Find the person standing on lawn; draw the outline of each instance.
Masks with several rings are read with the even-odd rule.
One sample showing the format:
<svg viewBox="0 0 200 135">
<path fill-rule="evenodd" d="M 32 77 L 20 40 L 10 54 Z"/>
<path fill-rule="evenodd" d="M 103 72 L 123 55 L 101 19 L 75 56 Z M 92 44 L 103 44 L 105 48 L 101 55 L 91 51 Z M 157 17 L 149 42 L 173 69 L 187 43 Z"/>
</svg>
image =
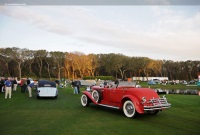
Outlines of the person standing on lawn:
<svg viewBox="0 0 200 135">
<path fill-rule="evenodd" d="M 5 82 L 3 77 L 1 77 L 0 84 L 0 92 L 3 92 L 4 90 L 4 84 Z"/>
<path fill-rule="evenodd" d="M 8 78 L 5 82 L 5 91 L 6 89 L 5 94 L 5 99 L 7 99 L 8 94 L 9 96 L 10 99 L 11 97 L 11 93 L 12 95 L 11 91 L 12 93 L 11 86 L 12 86 L 11 79 L 9 76 Z"/>
<path fill-rule="evenodd" d="M 15 77 L 13 81 L 13 91 L 16 91 L 17 87 L 17 77 Z"/>
<path fill-rule="evenodd" d="M 72 86 L 74 90 L 74 94 L 78 94 L 78 92 L 77 83 L 74 81 L 72 81 L 71 86 Z"/>
<path fill-rule="evenodd" d="M 24 93 L 25 93 L 27 85 L 27 80 L 25 79 L 21 79 L 21 92 Z"/>
<path fill-rule="evenodd" d="M 28 91 L 29 93 L 29 97 L 32 97 L 32 89 L 34 85 L 34 83 L 29 83 L 31 84 L 27 84 Z"/>
<path fill-rule="evenodd" d="M 80 93 L 81 81 L 79 80 L 76 81 L 76 82 L 78 93 L 79 95 Z"/>
</svg>

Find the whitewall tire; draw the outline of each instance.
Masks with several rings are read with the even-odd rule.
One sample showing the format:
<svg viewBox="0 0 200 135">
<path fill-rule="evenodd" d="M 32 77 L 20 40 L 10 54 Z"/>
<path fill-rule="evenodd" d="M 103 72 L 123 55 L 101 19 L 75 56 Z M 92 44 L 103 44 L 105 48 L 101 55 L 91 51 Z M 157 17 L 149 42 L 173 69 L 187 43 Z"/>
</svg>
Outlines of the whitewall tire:
<svg viewBox="0 0 200 135">
<path fill-rule="evenodd" d="M 126 117 L 132 118 L 136 116 L 137 112 L 136 111 L 135 106 L 133 102 L 129 100 L 128 100 L 124 102 L 123 107 L 123 111 Z"/>
<path fill-rule="evenodd" d="M 82 106 L 86 107 L 89 106 L 89 99 L 88 98 L 84 93 L 81 97 L 81 102 Z"/>
<path fill-rule="evenodd" d="M 100 102 L 101 100 L 101 92 L 96 90 L 93 90 L 92 93 L 92 97 L 96 102 Z"/>
</svg>

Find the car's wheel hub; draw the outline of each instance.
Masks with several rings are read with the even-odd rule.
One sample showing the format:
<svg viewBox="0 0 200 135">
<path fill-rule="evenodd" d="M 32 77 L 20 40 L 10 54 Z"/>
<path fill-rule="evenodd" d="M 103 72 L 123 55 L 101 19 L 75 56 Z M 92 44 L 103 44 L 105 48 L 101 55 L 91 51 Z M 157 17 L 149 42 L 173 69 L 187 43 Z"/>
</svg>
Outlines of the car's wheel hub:
<svg viewBox="0 0 200 135">
<path fill-rule="evenodd" d="M 84 96 L 82 99 L 83 103 L 86 104 L 87 104 L 87 98 Z"/>
<path fill-rule="evenodd" d="M 127 104 L 126 109 L 128 113 L 129 114 L 133 114 L 134 110 L 132 105 L 131 104 Z"/>
<path fill-rule="evenodd" d="M 99 99 L 97 98 L 99 98 L 97 93 L 93 93 L 95 94 L 93 96 L 96 101 Z"/>
</svg>

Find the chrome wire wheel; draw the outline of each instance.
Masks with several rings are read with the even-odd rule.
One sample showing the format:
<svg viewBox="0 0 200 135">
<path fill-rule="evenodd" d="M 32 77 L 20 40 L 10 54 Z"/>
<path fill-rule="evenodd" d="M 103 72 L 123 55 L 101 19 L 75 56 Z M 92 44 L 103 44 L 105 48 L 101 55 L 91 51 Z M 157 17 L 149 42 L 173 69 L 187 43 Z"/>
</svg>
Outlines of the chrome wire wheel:
<svg viewBox="0 0 200 135">
<path fill-rule="evenodd" d="M 99 102 L 100 98 L 99 93 L 97 90 L 94 90 L 92 93 L 92 95 L 93 99 L 97 102 Z"/>
<path fill-rule="evenodd" d="M 135 107 L 132 101 L 129 100 L 125 101 L 125 102 L 123 106 L 123 111 L 126 117 L 132 118 L 135 117 L 136 113 Z"/>
<path fill-rule="evenodd" d="M 89 105 L 88 97 L 84 94 L 81 96 L 81 102 L 82 106 L 86 107 L 87 106 Z"/>
</svg>

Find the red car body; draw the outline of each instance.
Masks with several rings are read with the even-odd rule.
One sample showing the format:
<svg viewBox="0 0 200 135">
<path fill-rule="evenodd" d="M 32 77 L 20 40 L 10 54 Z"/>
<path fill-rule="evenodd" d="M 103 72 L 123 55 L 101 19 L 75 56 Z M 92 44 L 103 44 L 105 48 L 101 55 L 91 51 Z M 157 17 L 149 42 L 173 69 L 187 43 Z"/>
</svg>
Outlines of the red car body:
<svg viewBox="0 0 200 135">
<path fill-rule="evenodd" d="M 167 100 L 164 95 L 161 99 L 158 95 L 154 90 L 147 88 L 137 88 L 134 86 L 115 86 L 110 88 L 97 86 L 93 86 L 91 91 L 83 91 L 83 95 L 81 97 L 81 101 L 82 105 L 86 107 L 87 105 L 88 107 L 89 103 L 94 103 L 94 104 L 123 110 L 124 114 L 128 117 L 135 117 L 137 113 L 142 114 L 146 112 L 155 114 L 162 110 L 166 109 L 171 107 L 171 104 L 167 102 Z"/>
</svg>

